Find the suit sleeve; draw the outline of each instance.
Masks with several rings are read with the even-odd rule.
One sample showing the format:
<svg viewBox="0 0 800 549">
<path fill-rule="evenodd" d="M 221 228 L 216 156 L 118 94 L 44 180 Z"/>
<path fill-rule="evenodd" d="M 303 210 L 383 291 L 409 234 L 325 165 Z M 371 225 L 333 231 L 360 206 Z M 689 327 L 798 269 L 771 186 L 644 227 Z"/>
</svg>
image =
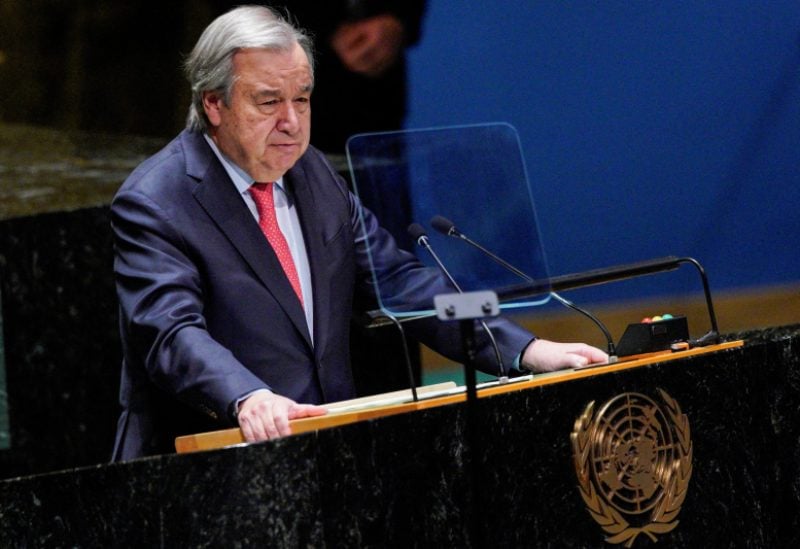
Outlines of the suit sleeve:
<svg viewBox="0 0 800 549">
<path fill-rule="evenodd" d="M 356 197 L 351 194 L 351 210 L 356 238 L 356 257 L 358 270 L 361 274 L 358 290 L 368 293 L 377 301 L 378 297 L 377 283 L 383 305 L 391 310 L 429 310 L 433 308 L 433 296 L 444 293 L 452 293 L 456 291 L 441 273 L 434 269 L 424 266 L 414 255 L 399 248 L 390 234 L 379 225 L 377 219 L 367 208 L 363 208 Z M 448 358 L 463 362 L 464 358 L 461 341 L 459 322 L 444 322 L 432 317 L 407 323 L 407 330 L 417 339 Z M 506 319 L 494 318 L 486 322 L 496 339 L 506 370 L 513 375 L 528 373 L 514 367 L 517 358 L 534 336 L 523 328 Z M 499 374 L 499 368 L 491 341 L 480 326 L 476 324 L 477 367 L 488 373 Z"/>
<path fill-rule="evenodd" d="M 111 209 L 115 246 L 115 273 L 125 345 L 126 360 L 143 365 L 145 375 L 158 387 L 189 405 L 214 417 L 230 416 L 233 403 L 242 395 L 267 386 L 236 359 L 231 352 L 213 339 L 208 332 L 203 314 L 203 287 L 200 274 L 185 249 L 180 233 L 171 225 L 169 217 L 161 207 L 142 193 L 125 190 L 117 195 Z"/>
</svg>

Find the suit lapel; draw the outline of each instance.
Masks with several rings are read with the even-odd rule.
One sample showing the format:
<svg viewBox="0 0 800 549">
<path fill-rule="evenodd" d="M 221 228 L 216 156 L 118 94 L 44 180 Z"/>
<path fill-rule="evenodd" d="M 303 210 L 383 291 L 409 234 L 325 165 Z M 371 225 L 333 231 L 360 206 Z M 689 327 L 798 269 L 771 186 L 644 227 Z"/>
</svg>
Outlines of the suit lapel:
<svg viewBox="0 0 800 549">
<path fill-rule="evenodd" d="M 324 262 L 325 245 L 322 232 L 319 226 L 323 214 L 319 211 L 306 173 L 302 166 L 303 162 L 299 161 L 284 177 L 295 204 L 303 233 L 312 281 L 314 306 L 314 317 L 315 351 L 317 358 L 323 355 L 327 341 L 330 310 L 330 283 L 328 277 L 328 269 Z"/>
<path fill-rule="evenodd" d="M 194 196 L 232 245 L 249 265 L 268 290 L 273 295 L 297 329 L 303 336 L 310 348 L 313 348 L 303 309 L 287 278 L 277 257 L 224 169 L 202 136 L 198 134 L 185 134 L 184 144 L 187 155 L 187 173 L 199 180 Z"/>
</svg>

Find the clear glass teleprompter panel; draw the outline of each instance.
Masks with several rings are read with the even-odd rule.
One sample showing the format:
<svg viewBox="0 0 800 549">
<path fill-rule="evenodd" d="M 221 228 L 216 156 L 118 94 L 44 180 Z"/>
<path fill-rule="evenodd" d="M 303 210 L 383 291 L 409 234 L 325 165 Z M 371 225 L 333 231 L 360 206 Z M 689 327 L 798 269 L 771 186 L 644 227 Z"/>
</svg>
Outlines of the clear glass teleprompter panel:
<svg viewBox="0 0 800 549">
<path fill-rule="evenodd" d="M 547 284 L 548 272 L 539 233 L 531 191 L 516 130 L 506 123 L 489 124 L 355 135 L 347 142 L 347 155 L 354 191 L 364 205 L 375 213 L 379 221 L 409 247 L 425 265 L 436 267 L 429 253 L 409 241 L 404 229 L 414 221 L 425 228 L 433 248 L 464 291 L 498 289 L 519 284 L 525 281 L 465 242 L 440 234 L 431 227 L 430 219 L 437 215 L 446 217 L 464 234 L 534 279 Z M 397 294 L 397 289 L 383 282 L 371 255 L 370 263 L 382 310 L 400 318 L 433 312 L 431 301 L 410 303 Z M 501 304 L 501 309 L 536 306 L 547 302 L 550 293 L 545 291 L 536 296 Z M 362 237 L 367 238 L 362 215 Z"/>
</svg>

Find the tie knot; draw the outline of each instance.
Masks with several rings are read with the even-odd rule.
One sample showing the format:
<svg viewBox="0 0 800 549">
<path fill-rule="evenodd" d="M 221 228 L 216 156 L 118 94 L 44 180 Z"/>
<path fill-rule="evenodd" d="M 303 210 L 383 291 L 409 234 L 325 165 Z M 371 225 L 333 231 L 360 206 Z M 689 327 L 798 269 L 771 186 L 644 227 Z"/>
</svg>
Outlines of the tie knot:
<svg viewBox="0 0 800 549">
<path fill-rule="evenodd" d="M 255 182 L 251 185 L 251 189 L 257 192 L 264 192 L 272 189 L 273 182 Z"/>
<path fill-rule="evenodd" d="M 255 203 L 260 217 L 263 217 L 266 209 L 270 211 L 268 215 L 273 216 L 275 215 L 273 210 L 274 206 L 273 191 L 272 187 L 273 183 L 269 182 L 268 183 L 254 182 L 249 189 L 249 192 Z"/>
</svg>

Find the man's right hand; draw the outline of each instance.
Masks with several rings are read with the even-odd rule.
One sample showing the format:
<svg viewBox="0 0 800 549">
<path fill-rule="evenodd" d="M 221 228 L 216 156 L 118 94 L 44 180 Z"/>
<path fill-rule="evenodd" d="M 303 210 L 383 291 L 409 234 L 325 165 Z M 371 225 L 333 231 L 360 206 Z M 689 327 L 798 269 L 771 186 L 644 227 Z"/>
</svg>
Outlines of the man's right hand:
<svg viewBox="0 0 800 549">
<path fill-rule="evenodd" d="M 331 39 L 331 45 L 343 64 L 348 70 L 371 77 L 378 77 L 396 62 L 403 48 L 404 32 L 403 24 L 396 16 L 386 14 L 341 25 Z"/>
<path fill-rule="evenodd" d="M 300 404 L 267 390 L 258 390 L 239 404 L 238 419 L 239 425 L 247 442 L 254 442 L 277 438 L 291 434 L 290 420 L 305 417 L 312 417 L 324 415 L 328 412 L 324 407 L 307 404 Z"/>
</svg>

